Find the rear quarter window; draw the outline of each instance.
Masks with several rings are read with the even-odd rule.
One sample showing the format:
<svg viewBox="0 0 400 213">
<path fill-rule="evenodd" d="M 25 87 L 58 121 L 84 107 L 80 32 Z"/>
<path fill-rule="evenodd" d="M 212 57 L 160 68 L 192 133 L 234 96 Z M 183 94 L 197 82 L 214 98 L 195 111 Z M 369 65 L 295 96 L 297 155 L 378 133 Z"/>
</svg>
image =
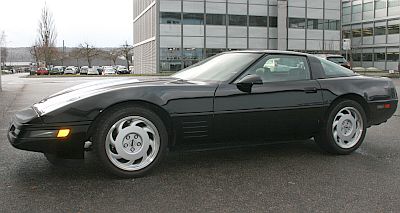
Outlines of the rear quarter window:
<svg viewBox="0 0 400 213">
<path fill-rule="evenodd" d="M 329 61 L 325 59 L 319 58 L 319 60 L 323 68 L 324 74 L 325 72 L 326 77 L 330 78 L 335 77 L 342 77 L 353 76 L 358 75 L 351 70 L 341 66 L 333 62 Z"/>
</svg>

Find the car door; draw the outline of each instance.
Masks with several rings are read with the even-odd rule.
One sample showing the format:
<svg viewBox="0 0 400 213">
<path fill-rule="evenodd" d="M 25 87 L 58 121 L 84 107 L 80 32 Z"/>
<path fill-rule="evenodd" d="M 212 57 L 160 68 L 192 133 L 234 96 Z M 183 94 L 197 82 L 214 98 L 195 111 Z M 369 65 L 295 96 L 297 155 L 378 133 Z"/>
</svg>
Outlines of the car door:
<svg viewBox="0 0 400 213">
<path fill-rule="evenodd" d="M 216 91 L 214 103 L 214 110 L 215 132 L 217 140 L 227 142 L 231 142 L 255 139 L 280 139 L 305 138 L 310 137 L 318 130 L 319 120 L 321 116 L 323 103 L 322 93 L 319 85 L 317 81 L 312 79 L 310 67 L 306 56 L 300 55 L 268 54 L 259 60 L 232 83 L 220 85 Z M 242 91 L 236 84 L 244 77 L 249 75 L 257 75 L 262 79 L 262 84 L 256 84 L 252 86 L 251 92 Z"/>
</svg>

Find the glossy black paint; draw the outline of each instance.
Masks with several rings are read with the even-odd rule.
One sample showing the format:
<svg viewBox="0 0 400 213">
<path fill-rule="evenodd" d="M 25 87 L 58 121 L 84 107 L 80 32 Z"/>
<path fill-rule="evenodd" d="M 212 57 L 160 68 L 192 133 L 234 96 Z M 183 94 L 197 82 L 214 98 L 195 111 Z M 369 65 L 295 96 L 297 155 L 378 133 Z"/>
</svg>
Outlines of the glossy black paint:
<svg viewBox="0 0 400 213">
<path fill-rule="evenodd" d="M 249 93 L 235 83 L 241 72 L 226 82 L 190 82 L 170 77 L 141 81 L 130 79 L 114 81 L 112 85 L 106 84 L 104 80 L 96 85 L 88 85 L 85 92 L 87 97 L 79 98 L 72 103 L 46 114 L 42 114 L 34 107 L 20 112 L 16 114 L 9 132 L 9 139 L 12 145 L 17 148 L 34 151 L 59 153 L 61 156 L 78 158 L 83 156 L 83 143 L 90 139 L 97 118 L 103 114 L 105 110 L 111 110 L 114 105 L 129 103 L 142 104 L 156 110 L 164 120 L 169 132 L 171 140 L 169 145 L 171 148 L 221 143 L 225 144 L 238 142 L 247 144 L 254 140 L 281 140 L 310 138 L 323 128 L 326 116 L 330 106 L 340 98 L 348 98 L 358 101 L 366 110 L 369 125 L 376 125 L 384 122 L 392 116 L 397 106 L 397 95 L 390 79 L 358 76 L 338 78 L 326 78 L 318 59 L 313 56 L 299 53 L 276 51 L 260 51 L 265 54 L 299 54 L 307 57 L 310 65 L 312 80 L 307 80 L 253 84 Z M 34 129 L 57 129 L 63 127 L 68 127 L 72 129 L 72 135 L 68 138 L 63 140 L 51 139 L 27 138 L 23 135 Z M 45 102 L 54 100 L 54 97 L 72 94 L 86 96 L 78 90 L 71 89 L 49 97 Z M 391 103 L 391 109 L 378 109 L 383 103 Z"/>
</svg>

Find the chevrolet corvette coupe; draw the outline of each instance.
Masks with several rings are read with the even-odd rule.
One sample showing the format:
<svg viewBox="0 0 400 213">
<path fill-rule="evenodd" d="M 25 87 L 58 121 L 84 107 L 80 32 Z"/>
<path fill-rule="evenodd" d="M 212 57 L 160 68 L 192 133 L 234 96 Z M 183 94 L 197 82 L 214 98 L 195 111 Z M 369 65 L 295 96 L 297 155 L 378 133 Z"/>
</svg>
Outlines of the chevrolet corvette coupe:
<svg viewBox="0 0 400 213">
<path fill-rule="evenodd" d="M 350 154 L 362 144 L 368 127 L 386 122 L 394 113 L 397 107 L 398 100 L 395 87 L 391 79 L 361 76 L 348 69 L 327 60 L 303 53 L 280 51 L 233 51 L 214 56 L 170 76 L 156 79 L 140 80 L 130 78 L 95 81 L 69 88 L 48 97 L 17 113 L 13 117 L 7 137 L 13 146 L 20 149 L 44 153 L 51 163 L 55 163 L 61 159 L 84 159 L 85 144 L 89 144 L 106 170 L 121 177 L 137 177 L 145 175 L 155 168 L 168 151 L 184 148 L 241 146 L 272 141 L 313 139 L 323 150 L 335 154 Z"/>
</svg>

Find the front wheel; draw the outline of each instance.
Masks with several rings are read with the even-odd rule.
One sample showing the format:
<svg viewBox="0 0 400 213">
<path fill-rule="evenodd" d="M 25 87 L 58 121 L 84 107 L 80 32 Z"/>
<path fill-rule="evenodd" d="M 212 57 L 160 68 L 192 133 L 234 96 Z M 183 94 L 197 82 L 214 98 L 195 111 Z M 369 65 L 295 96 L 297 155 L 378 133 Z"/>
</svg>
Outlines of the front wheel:
<svg viewBox="0 0 400 213">
<path fill-rule="evenodd" d="M 334 106 L 331 110 L 326 121 L 326 126 L 315 138 L 315 140 L 320 147 L 326 151 L 335 154 L 349 154 L 356 150 L 362 143 L 365 137 L 366 131 L 367 122 L 366 115 L 364 110 L 360 104 L 354 101 L 350 100 L 343 100 Z"/>
<path fill-rule="evenodd" d="M 110 172 L 115 175 L 126 178 L 137 177 L 143 176 L 150 172 L 161 160 L 165 153 L 167 148 L 168 138 L 167 132 L 164 124 L 157 114 L 147 109 L 137 106 L 128 106 L 124 106 L 110 110 L 100 119 L 98 127 L 94 137 L 94 144 L 98 155 L 105 168 Z"/>
</svg>

